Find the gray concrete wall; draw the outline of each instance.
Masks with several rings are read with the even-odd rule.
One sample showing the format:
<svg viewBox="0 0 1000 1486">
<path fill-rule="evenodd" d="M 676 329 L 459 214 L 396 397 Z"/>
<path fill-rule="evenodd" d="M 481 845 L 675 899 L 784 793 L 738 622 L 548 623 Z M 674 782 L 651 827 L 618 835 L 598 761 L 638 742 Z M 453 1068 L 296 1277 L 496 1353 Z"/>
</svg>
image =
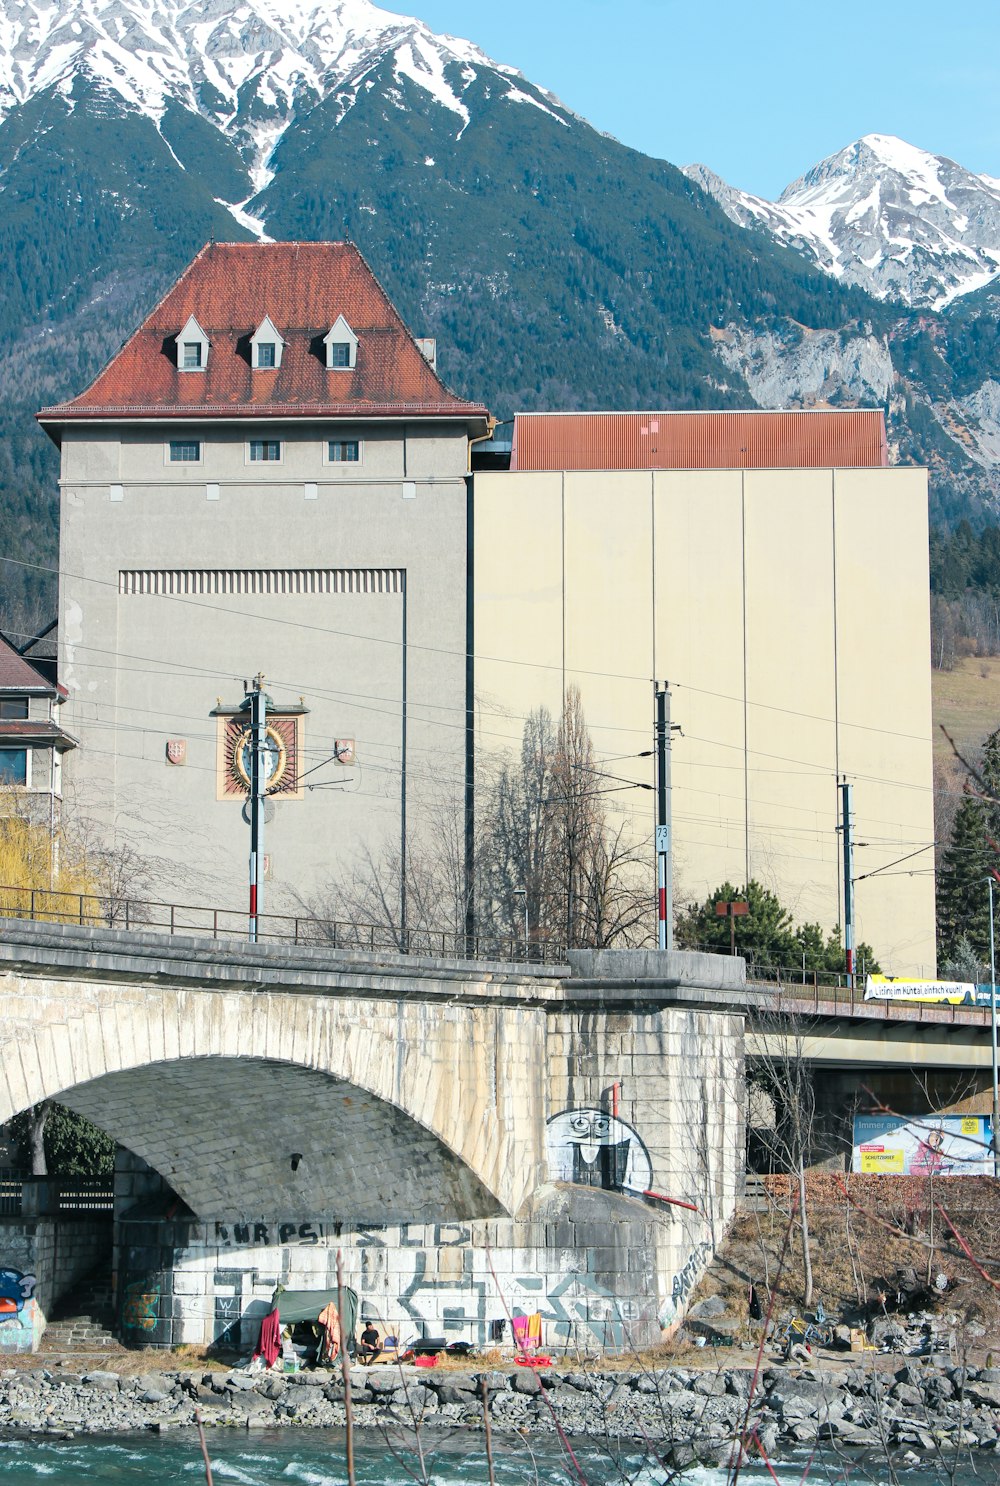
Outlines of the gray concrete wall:
<svg viewBox="0 0 1000 1486">
<path fill-rule="evenodd" d="M 71 695 L 60 720 L 82 743 L 66 766 L 66 795 L 73 808 L 143 858 L 130 891 L 241 909 L 245 906 L 249 832 L 237 799 L 219 799 L 219 723 L 208 715 L 219 701 L 239 703 L 243 680 L 262 670 L 276 705 L 305 702 L 300 773 L 314 769 L 302 799 L 277 799 L 264 844 L 270 863 L 264 899 L 272 909 L 294 911 L 302 898 L 317 908 L 333 876 L 399 850 L 404 609 L 400 593 L 229 593 L 180 596 L 119 593 L 119 573 L 132 570 L 256 572 L 327 568 L 406 570 L 409 844 L 417 850 L 429 815 L 461 808 L 464 772 L 466 503 L 464 430 L 442 426 L 269 424 L 265 427 L 69 429 L 63 446 L 60 615 L 61 676 Z M 325 438 L 357 436 L 364 442 L 359 466 L 324 463 Z M 200 436 L 204 453 L 199 465 L 170 465 L 165 454 L 168 439 Z M 250 432 L 282 440 L 281 463 L 249 464 L 245 448 Z M 355 739 L 358 759 L 350 768 L 328 763 L 336 740 Z M 184 766 L 167 762 L 168 739 L 186 742 Z"/>
</svg>

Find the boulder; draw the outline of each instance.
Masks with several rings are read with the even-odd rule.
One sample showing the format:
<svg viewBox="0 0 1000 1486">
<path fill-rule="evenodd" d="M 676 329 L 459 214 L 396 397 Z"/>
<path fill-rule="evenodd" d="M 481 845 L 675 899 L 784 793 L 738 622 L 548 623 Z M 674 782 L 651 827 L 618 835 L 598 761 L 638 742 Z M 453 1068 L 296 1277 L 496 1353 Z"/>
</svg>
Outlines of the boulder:
<svg viewBox="0 0 1000 1486">
<path fill-rule="evenodd" d="M 1000 1409 L 1000 1383 L 984 1382 L 977 1380 L 966 1385 L 964 1396 L 975 1404 L 984 1405 L 993 1409 Z"/>
<path fill-rule="evenodd" d="M 88 1373 L 81 1381 L 84 1386 L 108 1392 L 119 1392 L 121 1380 L 118 1374 L 111 1372 L 98 1370 Z"/>
<path fill-rule="evenodd" d="M 727 1310 L 726 1304 L 720 1296 L 715 1295 L 703 1299 L 690 1308 L 687 1314 L 689 1319 L 710 1319 L 725 1315 Z"/>
</svg>

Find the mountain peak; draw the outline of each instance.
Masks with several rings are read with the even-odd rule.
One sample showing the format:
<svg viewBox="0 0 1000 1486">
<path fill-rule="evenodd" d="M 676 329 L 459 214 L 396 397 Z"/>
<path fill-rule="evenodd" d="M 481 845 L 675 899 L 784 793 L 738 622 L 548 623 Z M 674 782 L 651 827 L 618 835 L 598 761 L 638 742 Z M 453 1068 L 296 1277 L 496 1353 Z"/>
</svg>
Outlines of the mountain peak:
<svg viewBox="0 0 1000 1486">
<path fill-rule="evenodd" d="M 816 262 L 823 270 L 880 298 L 896 298 L 914 306 L 941 309 L 956 298 L 986 284 L 1000 273 L 1000 188 L 995 180 L 971 173 L 945 156 L 931 154 L 891 134 L 869 133 L 821 161 L 785 188 L 775 203 L 737 190 L 703 167 L 687 167 L 685 173 L 716 198 L 723 211 L 742 226 L 759 226 Z"/>
</svg>

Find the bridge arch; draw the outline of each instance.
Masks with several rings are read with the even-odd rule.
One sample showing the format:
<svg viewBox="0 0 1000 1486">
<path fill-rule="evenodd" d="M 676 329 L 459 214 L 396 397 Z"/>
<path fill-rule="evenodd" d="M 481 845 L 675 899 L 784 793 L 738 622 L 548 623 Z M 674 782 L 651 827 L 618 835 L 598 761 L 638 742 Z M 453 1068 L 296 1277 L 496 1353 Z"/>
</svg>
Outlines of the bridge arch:
<svg viewBox="0 0 1000 1486">
<path fill-rule="evenodd" d="M 544 1022 L 529 1009 L 291 994 L 260 989 L 212 991 L 163 986 L 102 986 L 30 979 L 21 983 L 34 1002 L 34 1018 L 7 1027 L 17 1038 L 17 1055 L 0 1061 L 0 1121 L 50 1097 L 78 1111 L 157 1169 L 197 1215 L 248 1221 L 279 1212 L 290 1220 L 329 1214 L 357 1223 L 415 1220 L 444 1210 L 464 1219 L 514 1213 L 541 1178 L 542 1153 L 529 1133 L 544 1128 L 544 1117 L 528 1120 L 499 1094 L 498 1049 L 530 1059 L 544 1052 Z"/>
</svg>

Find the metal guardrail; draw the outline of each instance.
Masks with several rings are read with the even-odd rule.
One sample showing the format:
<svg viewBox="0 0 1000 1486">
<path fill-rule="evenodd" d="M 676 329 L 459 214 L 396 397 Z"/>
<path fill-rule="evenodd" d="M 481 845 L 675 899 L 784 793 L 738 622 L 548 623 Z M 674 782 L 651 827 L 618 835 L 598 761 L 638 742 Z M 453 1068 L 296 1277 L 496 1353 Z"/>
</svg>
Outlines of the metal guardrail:
<svg viewBox="0 0 1000 1486">
<path fill-rule="evenodd" d="M 423 926 L 404 929 L 392 925 L 319 918 L 307 915 L 260 914 L 256 938 L 262 942 L 328 947 L 332 949 L 538 964 L 565 964 L 566 946 L 550 941 L 531 941 L 526 944 L 524 938 L 479 934 Z M 249 920 L 245 912 L 208 906 L 62 892 L 53 890 L 0 885 L 0 917 L 140 932 L 160 932 L 220 939 L 247 938 Z"/>
<path fill-rule="evenodd" d="M 24 1177 L 23 1173 L 12 1171 L 1 1171 L 0 1176 L 0 1216 L 16 1216 L 21 1214 Z"/>
<path fill-rule="evenodd" d="M 56 1180 L 56 1195 L 55 1210 L 58 1215 L 112 1214 L 114 1209 L 114 1195 L 111 1181 L 107 1178 L 64 1178 Z"/>
<path fill-rule="evenodd" d="M 19 1216 L 30 1210 L 32 1215 L 73 1216 L 112 1214 L 114 1206 L 113 1184 L 110 1177 L 36 1177 L 25 1171 L 10 1169 L 0 1171 L 0 1216 Z M 25 1191 L 35 1186 L 44 1187 L 44 1200 L 37 1208 L 35 1203 L 25 1201 Z"/>
<path fill-rule="evenodd" d="M 354 922 L 303 915 L 262 914 L 258 920 L 258 941 L 369 953 L 385 953 L 465 960 L 488 960 L 512 964 L 565 965 L 567 953 L 565 944 L 489 934 L 472 934 L 424 926 L 404 930 L 387 923 Z M 248 932 L 248 917 L 244 911 L 211 907 L 0 885 L 0 917 L 215 939 L 244 939 Z M 845 971 L 813 970 L 802 965 L 784 966 L 761 962 L 747 955 L 747 985 L 750 990 L 772 989 L 791 1013 L 839 1013 L 872 1019 L 980 1023 L 989 1009 L 936 1003 L 864 1001 L 865 966 L 862 962 L 853 987 Z M 718 953 L 718 945 L 689 945 L 684 947 Z M 0 1183 L 0 1214 L 6 1200 Z"/>
</svg>

